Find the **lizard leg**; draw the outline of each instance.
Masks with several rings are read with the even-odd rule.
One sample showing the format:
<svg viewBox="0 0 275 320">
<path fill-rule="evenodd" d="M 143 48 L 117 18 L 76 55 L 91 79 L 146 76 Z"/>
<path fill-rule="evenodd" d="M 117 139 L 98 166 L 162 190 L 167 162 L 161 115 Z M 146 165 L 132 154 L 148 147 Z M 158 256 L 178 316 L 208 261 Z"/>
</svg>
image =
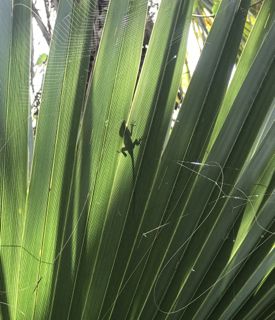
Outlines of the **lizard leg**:
<svg viewBox="0 0 275 320">
<path fill-rule="evenodd" d="M 133 142 L 134 147 L 135 146 L 139 146 L 141 143 L 142 139 L 141 138 L 139 139 L 135 139 Z"/>
<path fill-rule="evenodd" d="M 119 150 L 121 151 L 118 151 L 118 153 L 122 153 L 126 158 L 127 154 L 127 152 L 126 154 L 127 149 L 128 148 L 124 147 Z"/>
</svg>

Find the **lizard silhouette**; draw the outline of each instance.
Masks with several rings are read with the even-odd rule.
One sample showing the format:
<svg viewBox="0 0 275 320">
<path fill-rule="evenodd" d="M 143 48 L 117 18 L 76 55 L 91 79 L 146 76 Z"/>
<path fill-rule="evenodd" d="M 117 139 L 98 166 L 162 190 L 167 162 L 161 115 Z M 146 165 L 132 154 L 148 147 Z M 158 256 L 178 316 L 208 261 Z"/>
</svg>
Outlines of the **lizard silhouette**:
<svg viewBox="0 0 275 320">
<path fill-rule="evenodd" d="M 121 152 L 126 158 L 128 153 L 131 159 L 132 166 L 133 184 L 135 180 L 135 168 L 134 153 L 134 149 L 135 147 L 140 145 L 142 139 L 135 139 L 133 142 L 132 138 L 133 128 L 136 125 L 132 124 L 130 125 L 130 129 L 126 126 L 126 121 L 124 120 L 121 125 L 119 132 L 119 135 L 123 138 L 124 146 L 120 149 L 119 153 Z"/>
</svg>

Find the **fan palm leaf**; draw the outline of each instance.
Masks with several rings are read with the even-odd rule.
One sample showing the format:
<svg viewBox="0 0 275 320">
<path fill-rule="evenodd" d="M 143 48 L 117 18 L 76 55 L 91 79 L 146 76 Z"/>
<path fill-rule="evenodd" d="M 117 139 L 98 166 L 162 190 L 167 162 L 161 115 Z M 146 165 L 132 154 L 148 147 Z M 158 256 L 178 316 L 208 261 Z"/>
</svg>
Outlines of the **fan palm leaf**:
<svg viewBox="0 0 275 320">
<path fill-rule="evenodd" d="M 31 31 L 31 0 L 2 0 L 0 4 L 0 64 L 0 160 L 1 240 L 0 246 L 1 314 L 2 319 L 86 319 L 101 320 L 132 319 L 267 319 L 272 317 L 274 296 L 274 170 L 275 130 L 274 122 L 275 42 L 274 6 L 271 0 L 265 1 L 239 60 L 238 55 L 251 0 L 222 0 L 197 66 L 192 77 L 177 119 L 171 130 L 171 122 L 175 101 L 185 62 L 187 41 L 195 1 L 162 0 L 143 63 L 140 67 L 147 12 L 147 0 L 110 0 L 102 35 L 91 75 L 89 68 L 97 0 L 60 0 L 43 86 L 40 112 L 35 138 L 30 134 L 29 89 Z M 236 73 L 231 75 L 238 59 Z"/>
</svg>

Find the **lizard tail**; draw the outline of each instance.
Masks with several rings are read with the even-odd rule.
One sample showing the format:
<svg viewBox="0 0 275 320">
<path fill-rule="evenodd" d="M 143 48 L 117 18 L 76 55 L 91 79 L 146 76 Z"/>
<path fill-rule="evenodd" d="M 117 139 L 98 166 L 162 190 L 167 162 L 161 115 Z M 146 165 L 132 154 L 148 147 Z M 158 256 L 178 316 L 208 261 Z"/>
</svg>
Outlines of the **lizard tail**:
<svg viewBox="0 0 275 320">
<path fill-rule="evenodd" d="M 134 187 L 136 175 L 135 174 L 135 165 L 134 158 L 135 157 L 131 156 L 132 171 L 133 184 L 133 188 Z"/>
<path fill-rule="evenodd" d="M 136 175 L 135 171 L 135 167 L 134 156 L 131 156 L 132 172 L 132 187 L 133 191 L 132 198 L 132 204 L 133 214 L 135 213 L 136 209 L 136 200 L 135 183 Z"/>
</svg>

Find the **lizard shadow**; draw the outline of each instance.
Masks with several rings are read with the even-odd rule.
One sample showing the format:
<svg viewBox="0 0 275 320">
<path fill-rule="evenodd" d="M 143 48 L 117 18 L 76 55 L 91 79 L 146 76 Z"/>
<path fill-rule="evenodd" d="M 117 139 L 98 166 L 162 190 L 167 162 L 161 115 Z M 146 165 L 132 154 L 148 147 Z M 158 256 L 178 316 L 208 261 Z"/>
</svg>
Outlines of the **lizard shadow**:
<svg viewBox="0 0 275 320">
<path fill-rule="evenodd" d="M 133 124 L 130 125 L 130 129 L 127 125 L 125 120 L 124 119 L 119 130 L 119 134 L 123 139 L 124 145 L 118 152 L 123 154 L 126 158 L 127 156 L 127 152 L 129 156 L 130 156 L 132 165 L 133 183 L 135 182 L 136 173 L 135 170 L 135 166 L 134 151 L 135 147 L 140 145 L 142 140 L 142 138 L 136 139 L 134 140 L 132 139 L 133 129 L 135 125 Z"/>
</svg>

